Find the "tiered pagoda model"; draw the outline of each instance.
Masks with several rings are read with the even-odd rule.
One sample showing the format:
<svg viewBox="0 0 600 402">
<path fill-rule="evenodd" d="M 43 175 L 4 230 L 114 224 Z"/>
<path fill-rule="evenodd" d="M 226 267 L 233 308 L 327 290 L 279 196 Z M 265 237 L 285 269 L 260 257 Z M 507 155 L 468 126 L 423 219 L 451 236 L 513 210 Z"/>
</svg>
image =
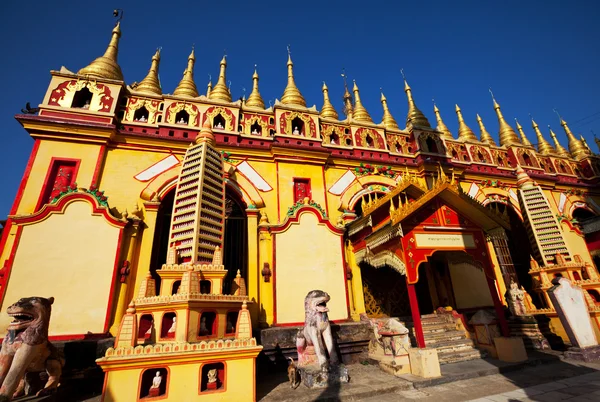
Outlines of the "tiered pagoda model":
<svg viewBox="0 0 600 402">
<path fill-rule="evenodd" d="M 106 373 L 103 402 L 124 402 L 157 398 L 169 401 L 221 400 L 226 401 L 255 401 L 255 358 L 262 349 L 252 337 L 252 328 L 244 280 L 238 274 L 234 281 L 234 295 L 222 294 L 223 282 L 228 271 L 223 267 L 220 241 L 223 230 L 223 199 L 224 195 L 222 157 L 214 147 L 214 139 L 210 125 L 206 123 L 192 146 L 187 151 L 179 178 L 171 231 L 170 261 L 157 271 L 161 279 L 161 293 L 156 295 L 156 282 L 149 273 L 141 284 L 138 296 L 130 305 L 122 320 L 113 348 L 108 348 L 105 357 L 96 361 Z M 193 222 L 190 237 L 177 236 L 178 222 Z M 182 264 L 173 263 L 175 253 L 186 262 Z M 206 202 L 213 205 L 207 209 Z"/>
</svg>

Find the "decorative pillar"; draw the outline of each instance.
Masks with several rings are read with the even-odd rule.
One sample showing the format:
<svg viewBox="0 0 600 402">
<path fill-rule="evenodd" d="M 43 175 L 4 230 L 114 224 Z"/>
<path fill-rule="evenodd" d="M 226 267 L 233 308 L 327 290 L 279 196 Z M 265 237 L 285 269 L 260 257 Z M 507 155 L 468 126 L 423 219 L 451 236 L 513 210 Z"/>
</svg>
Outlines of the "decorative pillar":
<svg viewBox="0 0 600 402">
<path fill-rule="evenodd" d="M 508 240 L 505 230 L 501 227 L 499 227 L 492 230 L 487 233 L 486 240 L 493 245 L 494 251 L 500 266 L 500 270 L 504 284 L 504 290 L 511 282 L 511 278 L 515 283 L 519 284 L 519 283 L 513 261 L 509 249 L 507 240 Z"/>
<path fill-rule="evenodd" d="M 414 328 L 416 341 L 419 348 L 426 348 L 423 331 L 420 313 L 418 303 L 417 297 L 414 284 L 409 284 L 407 278 L 407 287 L 409 299 L 413 321 Z"/>
<path fill-rule="evenodd" d="M 273 314 L 274 310 L 274 305 L 272 273 L 273 261 L 272 262 L 273 251 L 272 239 L 269 227 L 269 220 L 264 210 L 261 214 L 260 222 L 258 226 L 259 250 L 259 254 L 258 258 L 260 270 L 259 284 L 258 313 L 258 319 L 259 327 L 264 328 L 268 327 L 273 324 L 274 318 Z"/>
<path fill-rule="evenodd" d="M 345 248 L 346 254 L 347 272 L 346 274 L 348 291 L 349 293 L 351 318 L 355 321 L 360 321 L 360 314 L 366 313 L 366 310 L 364 302 L 364 293 L 361 272 L 360 268 L 356 262 L 353 247 L 348 241 Z"/>
<path fill-rule="evenodd" d="M 260 310 L 259 288 L 260 272 L 258 262 L 258 217 L 259 211 L 255 208 L 246 208 L 247 222 L 247 276 L 248 280 L 247 285 L 247 291 L 248 299 L 256 302 L 251 304 L 249 309 L 251 316 L 252 322 L 258 323 L 258 314 Z"/>
<path fill-rule="evenodd" d="M 157 221 L 157 217 L 160 205 L 160 200 L 156 197 L 151 201 L 144 202 L 144 230 L 140 241 L 139 256 L 137 266 L 140 269 L 136 269 L 135 275 L 131 275 L 131 281 L 135 281 L 135 285 L 133 294 L 137 294 L 139 291 L 140 285 L 150 271 L 150 266 Z"/>
</svg>

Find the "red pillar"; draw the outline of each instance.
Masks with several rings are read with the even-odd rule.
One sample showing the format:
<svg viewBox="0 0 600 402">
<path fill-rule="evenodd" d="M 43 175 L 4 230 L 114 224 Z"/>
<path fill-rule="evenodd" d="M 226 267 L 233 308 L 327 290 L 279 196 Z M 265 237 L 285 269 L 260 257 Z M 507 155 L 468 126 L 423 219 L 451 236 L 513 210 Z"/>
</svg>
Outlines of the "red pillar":
<svg viewBox="0 0 600 402">
<path fill-rule="evenodd" d="M 486 277 L 488 285 L 494 305 L 497 317 L 498 317 L 501 331 L 503 336 L 507 337 L 510 335 L 509 330 L 508 324 L 505 317 L 504 311 L 504 307 L 500 299 L 499 300 L 497 289 L 494 280 L 489 274 L 489 269 L 487 274 L 486 272 Z"/>
<path fill-rule="evenodd" d="M 419 348 L 426 348 L 423 332 L 420 313 L 415 289 L 414 284 L 409 284 L 407 279 L 407 287 L 409 299 L 413 321 L 415 333 L 415 337 Z"/>
</svg>

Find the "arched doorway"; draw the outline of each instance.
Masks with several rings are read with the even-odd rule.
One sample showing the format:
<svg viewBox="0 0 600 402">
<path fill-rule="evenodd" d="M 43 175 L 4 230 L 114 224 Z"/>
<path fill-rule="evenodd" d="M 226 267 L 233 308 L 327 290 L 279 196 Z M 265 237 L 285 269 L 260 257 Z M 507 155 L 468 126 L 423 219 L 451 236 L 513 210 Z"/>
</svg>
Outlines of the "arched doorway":
<svg viewBox="0 0 600 402">
<path fill-rule="evenodd" d="M 411 313 L 406 284 L 406 277 L 387 265 L 376 268 L 368 264 L 363 262 L 360 266 L 366 312 L 368 316 L 373 318 L 382 317 L 409 317 Z"/>
<path fill-rule="evenodd" d="M 156 270 L 160 269 L 162 264 L 166 263 L 171 219 L 173 208 L 175 192 L 175 186 L 163 196 L 158 210 L 154 236 L 150 266 L 150 272 L 156 281 L 157 295 L 160 291 L 160 277 L 156 274 Z"/>
<path fill-rule="evenodd" d="M 223 293 L 227 294 L 231 293 L 231 285 L 239 269 L 242 277 L 247 281 L 247 259 L 248 251 L 246 206 L 240 195 L 234 190 L 227 186 L 225 201 L 225 224 L 223 254 L 223 259 L 225 267 L 228 271 L 228 275 L 223 286 Z"/>
</svg>

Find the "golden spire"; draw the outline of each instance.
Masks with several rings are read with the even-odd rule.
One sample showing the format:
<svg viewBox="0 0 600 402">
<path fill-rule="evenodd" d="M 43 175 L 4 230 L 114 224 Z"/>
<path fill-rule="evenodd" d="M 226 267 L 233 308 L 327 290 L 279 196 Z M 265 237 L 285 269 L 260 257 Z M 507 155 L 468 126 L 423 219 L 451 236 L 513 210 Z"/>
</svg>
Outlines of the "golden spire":
<svg viewBox="0 0 600 402">
<path fill-rule="evenodd" d="M 351 95 L 347 85 L 347 81 L 345 71 L 345 69 L 342 74 L 341 74 L 344 80 L 344 85 L 345 91 L 343 97 L 344 109 L 343 111 L 347 118 L 352 118 L 353 114 L 353 110 L 352 95 Z"/>
<path fill-rule="evenodd" d="M 526 146 L 532 146 L 531 142 L 528 140 L 524 132 L 523 128 L 519 123 L 517 119 L 515 118 L 516 125 L 517 129 L 518 130 L 520 135 L 521 143 Z"/>
<path fill-rule="evenodd" d="M 353 90 L 354 98 L 354 104 L 353 119 L 357 121 L 373 122 L 372 119 L 366 109 L 362 104 L 360 97 L 358 88 L 354 80 Z"/>
<path fill-rule="evenodd" d="M 450 131 L 443 121 L 439 110 L 434 101 L 434 112 L 436 116 L 437 123 L 437 127 L 436 130 L 442 133 L 444 137 L 449 139 L 453 139 L 452 133 Z"/>
<path fill-rule="evenodd" d="M 387 104 L 387 100 L 385 96 L 381 90 L 381 101 L 383 108 L 383 112 L 382 123 L 386 129 L 399 129 L 399 127 L 396 121 L 390 112 Z"/>
<path fill-rule="evenodd" d="M 481 142 L 486 143 L 490 145 L 494 145 L 495 146 L 496 144 L 493 138 L 490 134 L 486 129 L 480 116 L 477 113 L 477 119 L 480 129 L 480 138 Z"/>
<path fill-rule="evenodd" d="M 174 91 L 173 95 L 179 96 L 190 97 L 198 97 L 198 92 L 193 77 L 193 72 L 195 61 L 194 49 L 193 48 L 188 58 L 188 63 L 186 68 L 183 74 L 183 77 Z"/>
<path fill-rule="evenodd" d="M 462 115 L 460 107 L 456 104 L 456 113 L 458 117 L 459 126 L 458 133 L 458 139 L 469 141 L 474 141 L 478 142 L 479 141 L 475 134 L 466 124 Z"/>
<path fill-rule="evenodd" d="M 254 73 L 252 77 L 253 81 L 253 88 L 251 93 L 245 103 L 246 106 L 254 107 L 264 109 L 265 105 L 263 100 L 259 92 L 258 85 L 259 78 L 255 64 L 255 69 Z"/>
<path fill-rule="evenodd" d="M 103 56 L 97 58 L 89 65 L 79 70 L 77 74 L 94 78 L 104 78 L 123 81 L 123 75 L 120 67 L 117 62 L 118 46 L 119 39 L 121 35 L 120 22 L 118 22 L 112 32 L 112 36 L 109 44 Z"/>
<path fill-rule="evenodd" d="M 548 155 L 556 152 L 554 148 L 550 144 L 543 136 L 536 122 L 535 122 L 532 117 L 532 126 L 535 132 L 536 132 L 536 136 L 538 144 L 538 152 L 543 155 Z"/>
<path fill-rule="evenodd" d="M 212 92 L 212 80 L 210 76 L 209 77 L 209 81 L 207 87 L 206 97 L 209 97 L 211 92 Z"/>
<path fill-rule="evenodd" d="M 320 113 L 320 116 L 324 118 L 338 119 L 338 114 L 337 112 L 331 103 L 329 97 L 328 92 L 328 88 L 325 83 L 324 81 L 323 84 L 322 89 L 324 101 L 323 102 L 323 106 Z"/>
<path fill-rule="evenodd" d="M 431 127 L 430 124 L 425 116 L 417 107 L 412 96 L 412 91 L 405 78 L 404 80 L 405 86 L 404 90 L 407 95 L 408 103 L 407 126 L 409 122 L 414 126 Z"/>
<path fill-rule="evenodd" d="M 196 137 L 195 142 L 196 144 L 200 144 L 204 142 L 208 142 L 210 144 L 214 146 L 216 142 L 215 139 L 211 126 L 210 119 L 206 119 L 205 123 L 203 124 L 202 128 Z"/>
<path fill-rule="evenodd" d="M 151 67 L 147 75 L 134 89 L 135 91 L 139 92 L 143 92 L 161 95 L 162 91 L 160 83 L 158 74 L 160 58 L 160 49 L 158 49 L 152 58 L 152 62 Z"/>
<path fill-rule="evenodd" d="M 231 95 L 229 89 L 226 84 L 226 68 L 227 64 L 226 60 L 226 56 L 224 55 L 220 63 L 220 70 L 218 79 L 217 83 L 211 91 L 208 99 L 215 100 L 219 100 L 227 102 L 231 102 Z"/>
<path fill-rule="evenodd" d="M 581 142 L 588 151 L 592 152 L 591 149 L 587 143 L 587 142 L 583 136 L 581 134 L 580 136 L 580 140 Z"/>
<path fill-rule="evenodd" d="M 556 135 L 548 125 L 549 131 L 550 129 L 550 134 L 553 141 L 554 142 L 556 151 L 559 156 L 567 157 L 571 156 L 567 150 L 560 144 L 556 136 Z"/>
<path fill-rule="evenodd" d="M 520 142 L 518 137 L 514 130 L 505 120 L 500 109 L 500 105 L 496 101 L 490 88 L 490 93 L 492 97 L 499 124 L 499 141 L 501 146 L 502 145 L 519 144 Z"/>
<path fill-rule="evenodd" d="M 567 124 L 560 116 L 556 110 L 555 111 L 559 117 L 561 126 L 562 126 L 568 138 L 568 146 L 569 150 L 573 157 L 580 158 L 590 154 L 590 152 L 583 144 L 583 143 L 574 136 Z"/>
<path fill-rule="evenodd" d="M 304 98 L 296 86 L 294 78 L 293 67 L 293 63 L 291 59 L 291 55 L 289 45 L 288 47 L 288 59 L 287 63 L 288 73 L 288 82 L 281 99 L 282 104 L 296 105 L 306 107 L 306 103 Z"/>
</svg>

